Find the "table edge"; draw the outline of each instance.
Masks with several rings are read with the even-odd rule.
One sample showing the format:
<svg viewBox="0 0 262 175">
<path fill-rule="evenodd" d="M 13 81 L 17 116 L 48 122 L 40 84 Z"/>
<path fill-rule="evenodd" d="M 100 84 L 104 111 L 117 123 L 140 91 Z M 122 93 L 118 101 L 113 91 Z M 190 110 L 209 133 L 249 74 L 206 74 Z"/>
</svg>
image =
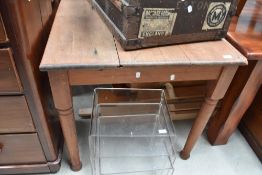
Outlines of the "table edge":
<svg viewBox="0 0 262 175">
<path fill-rule="evenodd" d="M 221 66 L 243 66 L 248 64 L 247 59 L 246 61 L 230 62 L 227 63 L 223 62 L 209 63 L 211 62 L 199 62 L 199 61 L 195 63 L 193 62 L 190 64 L 182 64 L 184 63 L 178 64 L 136 64 L 131 64 L 111 65 L 102 66 L 100 65 L 67 65 L 55 65 L 55 66 L 51 64 L 49 65 L 40 65 L 39 67 L 40 71 L 50 71 L 69 70 L 90 69 L 99 69 L 116 68 L 127 67 L 125 68 L 132 67 L 150 67 L 169 66 L 189 66 L 187 67 L 194 66 L 206 66 L 210 67 Z"/>
</svg>

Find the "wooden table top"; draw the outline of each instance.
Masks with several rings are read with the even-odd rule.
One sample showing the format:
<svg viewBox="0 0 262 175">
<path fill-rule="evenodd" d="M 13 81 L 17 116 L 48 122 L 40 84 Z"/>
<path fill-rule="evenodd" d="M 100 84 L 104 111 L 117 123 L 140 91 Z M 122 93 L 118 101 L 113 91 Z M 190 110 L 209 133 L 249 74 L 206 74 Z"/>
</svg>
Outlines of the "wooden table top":
<svg viewBox="0 0 262 175">
<path fill-rule="evenodd" d="M 132 51 L 124 51 L 95 11 L 88 2 L 87 0 L 62 0 L 59 6 L 50 35 L 40 67 L 41 70 L 73 69 L 78 68 L 100 68 L 126 66 L 148 66 L 171 65 L 228 65 L 235 64 L 240 65 L 247 64 L 246 58 L 229 43 L 225 40 L 196 43 L 176 45 Z"/>
<path fill-rule="evenodd" d="M 241 13 L 239 17 L 234 17 L 232 21 L 230 26 L 230 30 L 228 33 L 227 39 L 235 46 L 249 59 L 262 59 L 262 0 L 247 0 L 246 4 Z"/>
</svg>

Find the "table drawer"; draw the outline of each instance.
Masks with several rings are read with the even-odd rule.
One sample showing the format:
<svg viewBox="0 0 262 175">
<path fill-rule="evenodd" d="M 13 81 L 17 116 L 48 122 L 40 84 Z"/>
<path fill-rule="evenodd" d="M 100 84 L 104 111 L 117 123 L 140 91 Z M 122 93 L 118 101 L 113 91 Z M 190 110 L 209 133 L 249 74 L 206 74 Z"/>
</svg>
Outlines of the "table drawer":
<svg viewBox="0 0 262 175">
<path fill-rule="evenodd" d="M 22 133 L 29 132 L 35 132 L 34 124 L 33 124 L 31 116 L 24 96 L 0 96 L 0 133 L 11 133 L 24 132 Z"/>
<path fill-rule="evenodd" d="M 14 61 L 12 55 L 11 49 L 7 48 L 8 49 L 0 49 L 0 90 L 0 94 L 17 93 L 21 93 L 22 91 L 21 83 L 20 82 L 16 69 Z"/>
<path fill-rule="evenodd" d="M 42 150 L 37 134 L 16 134 L 14 135 L 0 135 L 0 165 L 15 164 L 37 163 L 46 162 L 45 157 Z"/>
<path fill-rule="evenodd" d="M 0 43 L 4 43 L 8 41 L 8 40 L 5 29 L 1 14 L 0 12 Z"/>
</svg>

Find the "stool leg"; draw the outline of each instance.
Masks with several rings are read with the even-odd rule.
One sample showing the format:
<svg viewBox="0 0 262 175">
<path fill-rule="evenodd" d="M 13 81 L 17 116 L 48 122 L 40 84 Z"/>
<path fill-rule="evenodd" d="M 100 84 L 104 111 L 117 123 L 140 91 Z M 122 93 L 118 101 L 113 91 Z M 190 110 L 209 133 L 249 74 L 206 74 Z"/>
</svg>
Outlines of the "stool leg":
<svg viewBox="0 0 262 175">
<path fill-rule="evenodd" d="M 188 137 L 185 145 L 183 149 L 180 153 L 180 157 L 185 160 L 189 158 L 192 150 L 195 144 L 202 133 L 209 119 L 214 111 L 215 108 L 218 101 L 219 100 L 224 97 L 225 94 L 235 74 L 238 67 L 239 66 L 230 66 L 223 68 L 223 69 L 219 77 L 216 81 L 209 82 L 207 94 L 204 102 L 196 119 L 195 120 Z"/>
</svg>

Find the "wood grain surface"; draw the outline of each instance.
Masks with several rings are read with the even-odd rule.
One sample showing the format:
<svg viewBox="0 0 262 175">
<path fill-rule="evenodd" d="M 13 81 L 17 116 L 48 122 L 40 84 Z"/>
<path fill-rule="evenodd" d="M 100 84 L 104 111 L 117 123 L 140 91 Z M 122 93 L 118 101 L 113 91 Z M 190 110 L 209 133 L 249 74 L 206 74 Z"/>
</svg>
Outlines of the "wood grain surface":
<svg viewBox="0 0 262 175">
<path fill-rule="evenodd" d="M 105 25 L 101 21 L 95 11 L 92 9 L 87 0 L 78 0 L 74 1 L 68 0 L 62 0 L 56 15 L 50 36 L 45 51 L 40 68 L 43 69 L 59 68 L 96 67 L 114 67 L 119 66 L 119 62 L 115 46 L 114 40 L 112 35 Z"/>
<path fill-rule="evenodd" d="M 253 59 L 257 60 L 262 59 L 262 5 L 262 0 L 248 0 L 245 5 L 239 17 L 234 17 L 231 23 L 229 31 L 227 37 L 227 39 L 249 59 Z"/>
<path fill-rule="evenodd" d="M 213 67 L 205 66 L 181 66 L 177 67 L 171 66 L 158 66 L 154 67 L 123 67 L 110 69 L 106 69 L 98 70 L 100 69 L 84 70 L 69 70 L 69 77 L 70 85 L 81 85 L 104 84 L 112 84 L 133 83 L 168 82 L 181 81 L 204 80 L 214 80 L 218 78 L 221 70 L 221 66 L 211 66 Z M 172 76 L 175 79 L 171 80 Z"/>
<path fill-rule="evenodd" d="M 240 130 L 246 139 L 257 155 L 261 162 L 262 162 L 262 116 L 262 110 L 261 106 L 262 102 L 262 87 L 261 87 L 258 93 L 251 106 L 245 114 L 240 124 Z"/>
<path fill-rule="evenodd" d="M 217 65 L 240 64 L 245 64 L 247 63 L 244 57 L 233 47 L 225 40 L 219 41 L 213 41 L 196 43 L 176 45 L 170 46 L 151 48 L 141 50 L 129 51 L 124 51 L 120 45 L 121 44 L 116 44 L 119 56 L 120 61 L 120 65 L 127 66 L 145 66 L 168 65 Z"/>
<path fill-rule="evenodd" d="M 22 88 L 19 77 L 18 76 L 15 64 L 13 58 L 12 54 L 11 49 L 7 48 L 9 49 L 0 49 L 0 94 L 20 93 L 22 92 Z"/>
<path fill-rule="evenodd" d="M 21 133 L 30 132 L 35 132 L 34 124 L 33 124 L 30 112 L 28 108 L 27 103 L 24 96 L 0 96 L 0 124 L 0 133 L 14 133 L 23 132 Z"/>
<path fill-rule="evenodd" d="M 0 14 L 0 43 L 1 43 L 7 42 L 8 38 L 7 40 L 6 30 L 5 32 L 4 22 L 3 24 L 1 13 Z"/>
<path fill-rule="evenodd" d="M 2 151 L 0 154 L 0 164 L 2 165 L 15 164 L 24 163 L 22 164 L 29 163 L 38 163 L 45 162 L 46 160 L 41 147 L 37 134 L 17 134 L 19 135 L 13 134 L 9 134 L 11 135 L 0 135 L 0 142 L 3 146 L 2 147 Z"/>
<path fill-rule="evenodd" d="M 78 0 L 74 1 L 66 0 L 62 0 L 57 14 L 54 23 L 44 55 L 40 67 L 41 70 L 85 68 L 98 68 L 124 66 L 137 66 L 141 65 L 145 66 L 166 65 L 217 65 L 240 64 L 248 64 L 244 56 L 243 56 L 225 40 L 205 42 L 161 47 L 132 51 L 124 51 L 118 42 L 114 40 L 114 38 L 101 19 L 86 0 Z"/>
</svg>

